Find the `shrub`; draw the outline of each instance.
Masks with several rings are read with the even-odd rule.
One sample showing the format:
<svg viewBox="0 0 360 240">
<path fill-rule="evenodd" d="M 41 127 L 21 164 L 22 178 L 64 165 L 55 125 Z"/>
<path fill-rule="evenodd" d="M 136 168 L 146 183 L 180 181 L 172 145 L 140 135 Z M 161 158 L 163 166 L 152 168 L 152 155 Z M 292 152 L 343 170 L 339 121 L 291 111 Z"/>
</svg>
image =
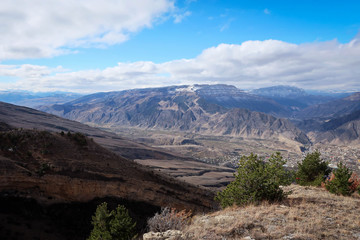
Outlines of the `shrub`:
<svg viewBox="0 0 360 240">
<path fill-rule="evenodd" d="M 156 213 L 154 217 L 151 218 L 147 220 L 149 231 L 156 232 L 164 232 L 168 230 L 182 230 L 185 226 L 189 224 L 192 213 L 193 212 L 184 210 L 178 212 L 176 209 L 167 207 L 162 209 L 161 213 Z"/>
<path fill-rule="evenodd" d="M 127 210 L 124 206 L 120 205 L 114 210 L 110 212 L 107 208 L 107 203 L 101 203 L 97 208 L 95 214 L 92 218 L 92 222 L 93 228 L 90 235 L 89 240 L 127 240 L 136 238 L 135 229 L 136 223 L 134 223 L 129 215 Z"/>
<path fill-rule="evenodd" d="M 360 179 L 356 173 L 354 172 L 353 172 L 349 180 L 349 181 L 353 182 L 352 183 L 350 187 L 350 189 L 354 192 L 358 190 L 360 190 Z"/>
<path fill-rule="evenodd" d="M 237 172 L 234 174 L 235 180 L 228 185 L 223 191 L 219 192 L 215 198 L 215 200 L 219 201 L 222 207 L 232 206 L 233 204 L 240 205 L 251 203 L 258 203 L 264 200 L 271 201 L 276 201 L 281 200 L 287 195 L 280 187 L 280 185 L 289 185 L 291 182 L 290 174 L 285 170 L 283 166 L 286 162 L 278 152 L 271 156 L 268 163 L 264 163 L 258 156 L 252 153 L 248 156 L 244 156 L 239 160 Z"/>
<path fill-rule="evenodd" d="M 341 161 L 337 166 L 338 168 L 334 170 L 330 178 L 330 179 L 325 182 L 325 186 L 328 191 L 337 195 L 341 195 L 348 196 L 352 194 L 356 189 L 357 188 L 352 187 L 354 180 L 351 179 L 352 175 L 352 173 Z"/>
<path fill-rule="evenodd" d="M 321 184 L 324 180 L 326 176 L 330 173 L 330 169 L 328 168 L 328 164 L 320 159 L 320 152 L 316 151 L 315 152 L 309 153 L 307 154 L 301 163 L 298 163 L 298 169 L 296 173 L 296 182 L 301 185 L 306 186 L 310 185 L 313 186 L 320 186 Z"/>
</svg>

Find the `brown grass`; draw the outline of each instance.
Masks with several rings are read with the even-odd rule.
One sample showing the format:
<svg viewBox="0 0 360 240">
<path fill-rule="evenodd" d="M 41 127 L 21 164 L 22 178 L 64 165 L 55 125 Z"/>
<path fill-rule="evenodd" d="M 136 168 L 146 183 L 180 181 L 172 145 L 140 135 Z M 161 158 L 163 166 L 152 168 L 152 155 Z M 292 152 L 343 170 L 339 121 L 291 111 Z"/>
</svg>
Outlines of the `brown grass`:
<svg viewBox="0 0 360 240">
<path fill-rule="evenodd" d="M 295 185 L 291 185 L 285 189 L 293 191 L 286 201 L 274 204 L 263 203 L 263 205 L 242 207 L 233 207 L 207 215 L 199 216 L 194 217 L 192 223 L 184 232 L 187 239 L 240 239 L 245 238 L 250 239 L 356 239 L 360 239 L 360 215 L 358 211 L 360 206 L 360 200 L 359 196 L 347 197 L 338 196 L 331 194 L 321 188 L 303 187 Z"/>
</svg>

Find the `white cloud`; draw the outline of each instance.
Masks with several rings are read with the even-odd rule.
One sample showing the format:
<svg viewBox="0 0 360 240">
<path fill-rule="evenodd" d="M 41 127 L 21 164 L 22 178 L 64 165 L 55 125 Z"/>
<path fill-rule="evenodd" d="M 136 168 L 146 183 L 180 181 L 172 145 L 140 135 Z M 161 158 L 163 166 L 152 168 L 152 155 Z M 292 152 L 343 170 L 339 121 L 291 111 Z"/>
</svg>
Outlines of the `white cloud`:
<svg viewBox="0 0 360 240">
<path fill-rule="evenodd" d="M 183 19 L 191 15 L 191 12 L 189 11 L 185 11 L 187 12 L 176 14 L 174 14 L 174 23 L 181 23 Z"/>
<path fill-rule="evenodd" d="M 105 0 L 101 1 L 95 0 L 78 0 L 74 1 L 68 0 L 2 0 L 0 6 L 0 30 L 1 34 L 0 43 L 0 60 L 48 57 L 71 52 L 71 48 L 79 47 L 100 46 L 105 46 L 122 42 L 126 40 L 131 32 L 136 32 L 145 27 L 151 27 L 154 22 L 165 13 L 174 10 L 174 4 L 172 0 Z"/>
<path fill-rule="evenodd" d="M 271 12 L 269 9 L 265 8 L 263 12 L 268 15 L 272 13 Z"/>
<path fill-rule="evenodd" d="M 346 44 L 341 44 L 335 41 L 302 44 L 298 45 L 275 40 L 257 41 L 246 41 L 240 45 L 232 44 L 222 44 L 205 50 L 194 59 L 181 59 L 162 63 L 144 62 L 120 63 L 116 66 L 103 69 L 72 72 L 60 68 L 50 69 L 46 67 L 29 65 L 15 66 L 8 66 L 0 65 L 0 76 L 16 77 L 19 79 L 13 86 L 7 85 L 7 88 L 42 91 L 57 90 L 83 92 L 112 91 L 133 88 L 167 86 L 165 85 L 216 83 L 232 84 L 240 88 L 253 88 L 284 84 L 288 84 L 308 89 L 360 90 L 360 39 L 356 38 Z M 4 88 L 4 84 L 0 86 Z"/>
</svg>

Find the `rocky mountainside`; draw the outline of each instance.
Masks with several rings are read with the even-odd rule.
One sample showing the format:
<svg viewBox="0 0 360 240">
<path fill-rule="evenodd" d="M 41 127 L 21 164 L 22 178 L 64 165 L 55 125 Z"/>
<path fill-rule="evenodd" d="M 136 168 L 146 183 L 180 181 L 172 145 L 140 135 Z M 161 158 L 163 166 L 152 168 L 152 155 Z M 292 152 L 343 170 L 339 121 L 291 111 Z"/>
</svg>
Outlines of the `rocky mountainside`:
<svg viewBox="0 0 360 240">
<path fill-rule="evenodd" d="M 315 131 L 316 133 L 311 132 L 310 135 L 314 135 L 314 141 L 317 142 L 336 144 L 343 144 L 360 145 L 360 110 L 348 114 L 341 117 L 332 119 L 323 123 L 319 126 L 317 131 Z"/>
<path fill-rule="evenodd" d="M 224 135 L 255 138 L 280 138 L 305 144 L 309 143 L 308 137 L 287 120 L 276 118 L 266 114 L 242 109 L 258 110 L 265 109 L 269 112 L 282 110 L 280 105 L 268 99 L 246 93 L 232 86 L 224 85 L 196 85 L 192 86 L 186 86 L 146 89 L 132 90 L 119 92 L 101 93 L 86 96 L 71 102 L 61 105 L 54 105 L 47 107 L 42 107 L 41 110 L 63 117 L 85 123 L 93 123 L 104 126 L 127 126 L 151 129 L 164 129 L 180 131 L 189 131 L 197 133 Z"/>
<path fill-rule="evenodd" d="M 241 108 L 273 115 L 276 116 L 286 116 L 289 114 L 289 110 L 284 106 L 269 98 L 260 95 L 247 93 L 235 87 L 236 86 L 218 84 L 220 85 L 203 85 L 195 86 L 195 91 L 198 95 L 200 97 L 209 103 L 217 104 L 226 108 Z"/>
<path fill-rule="evenodd" d="M 340 117 L 344 115 L 350 114 L 355 111 L 360 110 L 360 91 L 347 97 L 321 104 L 314 105 L 306 108 L 300 111 L 295 114 L 295 118 L 300 119 L 312 119 L 317 118 L 327 120 Z"/>
<path fill-rule="evenodd" d="M 291 86 L 272 86 L 274 87 L 261 88 L 253 90 L 249 93 L 269 98 L 273 100 L 284 107 L 288 107 L 288 115 L 282 115 L 286 117 L 293 116 L 299 111 L 307 107 L 317 104 L 328 102 L 335 99 L 335 96 L 327 95 L 315 95 L 309 94 L 303 89 Z"/>
<path fill-rule="evenodd" d="M 342 145 L 356 145 L 360 144 L 359 138 L 360 106 L 360 93 L 356 93 L 347 97 L 322 104 L 312 106 L 304 109 L 296 114 L 297 120 L 293 120 L 296 126 L 308 134 L 308 135 L 314 143 L 318 143 Z"/>
</svg>

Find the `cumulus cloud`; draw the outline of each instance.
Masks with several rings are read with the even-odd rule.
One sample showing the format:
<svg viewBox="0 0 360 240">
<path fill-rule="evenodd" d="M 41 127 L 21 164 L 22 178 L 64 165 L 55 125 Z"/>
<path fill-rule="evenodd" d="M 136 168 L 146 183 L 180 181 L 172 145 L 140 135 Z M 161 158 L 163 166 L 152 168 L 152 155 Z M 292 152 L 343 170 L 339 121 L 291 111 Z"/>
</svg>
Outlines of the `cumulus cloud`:
<svg viewBox="0 0 360 240">
<path fill-rule="evenodd" d="M 46 67 L 29 65 L 15 66 L 0 66 L 0 76 L 11 76 L 19 78 L 13 88 L 42 91 L 59 90 L 81 92 L 112 91 L 132 88 L 151 87 L 185 84 L 204 83 L 210 84 L 217 83 L 231 84 L 243 89 L 262 87 L 283 84 L 292 85 L 308 89 L 319 89 L 352 90 L 360 91 L 360 39 L 357 37 L 348 43 L 342 44 L 335 41 L 301 44 L 297 45 L 276 40 L 254 41 L 246 41 L 239 45 L 233 44 L 222 44 L 206 49 L 194 59 L 180 59 L 162 63 L 144 62 L 120 63 L 116 66 L 103 69 L 72 72 L 60 68 L 50 69 Z"/>
<path fill-rule="evenodd" d="M 130 33 L 136 32 L 145 27 L 151 27 L 154 22 L 165 13 L 174 10 L 174 3 L 170 0 L 105 0 L 101 1 L 95 0 L 78 0 L 74 1 L 66 0 L 34 0 L 30 1 L 26 0 L 2 0 L 0 6 L 0 28 L 1 32 L 0 45 L 0 60 L 49 57 L 61 54 L 72 52 L 72 49 L 78 47 L 105 46 L 122 42 L 128 39 Z"/>
</svg>

